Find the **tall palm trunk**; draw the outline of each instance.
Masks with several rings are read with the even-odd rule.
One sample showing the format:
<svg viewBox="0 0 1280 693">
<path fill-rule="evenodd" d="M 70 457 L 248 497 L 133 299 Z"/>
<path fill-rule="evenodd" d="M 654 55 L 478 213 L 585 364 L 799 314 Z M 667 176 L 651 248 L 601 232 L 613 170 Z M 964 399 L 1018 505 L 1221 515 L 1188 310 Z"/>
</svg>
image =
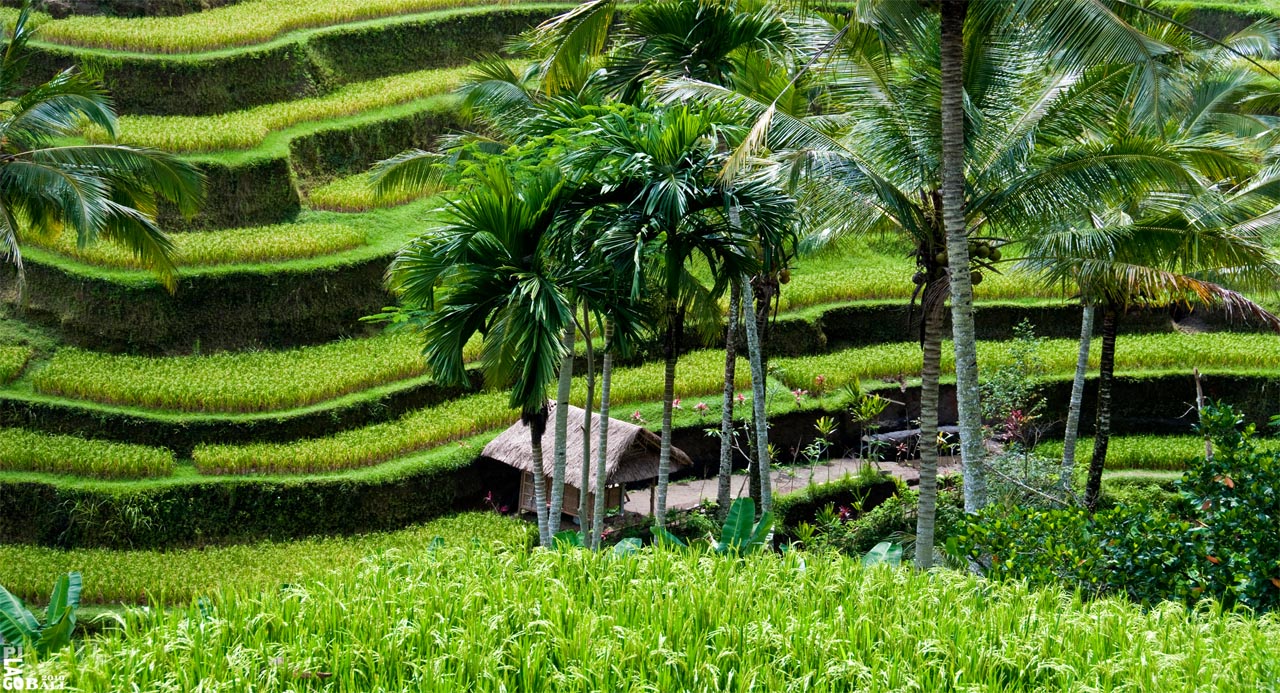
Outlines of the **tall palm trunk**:
<svg viewBox="0 0 1280 693">
<path fill-rule="evenodd" d="M 1086 376 L 1087 376 L 1089 351 L 1094 325 L 1095 309 L 1093 305 L 1086 303 L 1082 311 L 1081 334 L 1076 367 L 1065 427 L 1064 437 L 1063 456 L 1061 465 L 1060 482 L 1064 492 L 1071 488 L 1073 478 L 1076 449 Z"/>
<path fill-rule="evenodd" d="M 566 352 L 560 367 L 555 417 L 553 465 L 548 516 L 548 529 L 552 538 L 559 531 L 561 514 L 562 514 L 566 471 L 568 412 L 568 403 L 572 384 L 573 356 L 576 331 L 572 323 L 565 331 L 563 342 Z"/>
<path fill-rule="evenodd" d="M 530 431 L 532 456 L 534 494 L 535 508 L 539 533 L 539 542 L 541 546 L 549 548 L 551 544 L 551 535 L 549 531 L 547 501 L 543 483 L 544 477 L 542 438 L 545 432 L 545 406 L 543 411 L 532 417 L 526 417 L 526 422 Z"/>
<path fill-rule="evenodd" d="M 591 545 L 598 549 L 602 543 L 605 509 L 605 493 L 610 407 L 610 395 L 612 368 L 612 339 L 614 327 L 613 322 L 609 320 L 604 327 L 603 359 L 601 373 L 600 432 L 597 446 L 595 472 L 596 476 Z"/>
<path fill-rule="evenodd" d="M 945 335 L 944 313 L 945 307 L 940 295 L 932 298 L 926 290 L 924 310 L 924 329 L 920 416 L 920 433 L 918 448 L 920 454 L 918 507 L 915 550 L 915 564 L 918 569 L 927 570 L 932 567 L 935 540 L 938 454 L 939 400 L 939 385 L 942 345 Z"/>
<path fill-rule="evenodd" d="M 581 472 L 578 513 L 581 533 L 584 546 L 590 546 L 590 537 L 591 533 L 588 496 L 591 467 L 591 449 L 592 413 L 594 405 L 595 376 L 594 349 L 590 327 L 590 315 L 587 307 L 584 303 L 582 328 L 586 353 L 586 403 L 584 409 L 583 452 L 581 464 Z M 607 425 L 606 419 L 602 424 Z"/>
<path fill-rule="evenodd" d="M 964 28 L 969 2 L 965 0 L 943 0 L 941 4 L 941 46 L 942 206 L 950 268 L 951 306 L 956 368 L 956 387 L 964 482 L 965 511 L 973 514 L 986 503 L 986 486 L 983 465 L 985 455 L 980 407 L 975 325 L 973 315 L 973 290 L 971 278 L 964 204 L 965 188 L 965 143 L 963 102 Z"/>
<path fill-rule="evenodd" d="M 772 499 L 768 444 L 768 425 L 766 413 L 766 384 L 761 352 L 760 336 L 756 319 L 744 320 L 747 340 L 748 354 L 751 369 L 753 398 L 753 419 L 755 431 L 755 449 L 760 489 L 760 513 L 771 511 Z M 743 280 L 744 303 L 748 306 L 754 305 L 754 291 L 750 281 Z"/>
<path fill-rule="evenodd" d="M 655 518 L 657 525 L 665 527 L 670 469 L 672 429 L 672 416 L 676 370 L 683 317 L 683 309 L 673 304 L 668 310 L 666 336 L 664 347 L 665 360 L 663 413 L 656 499 Z"/>
<path fill-rule="evenodd" d="M 722 406 L 720 461 L 718 477 L 717 514 L 722 522 L 726 518 L 731 500 L 731 484 L 733 453 L 733 420 L 736 371 L 737 325 L 742 306 L 741 281 L 734 281 L 731 288 L 730 303 L 726 332 L 726 342 L 725 381 Z"/>
<path fill-rule="evenodd" d="M 1114 305 L 1103 306 L 1102 340 L 1093 451 L 1088 472 L 1084 501 L 1087 509 L 1092 512 L 1096 509 L 1100 498 L 1101 484 L 1109 442 L 1111 419 L 1111 401 L 1114 367 L 1115 346 L 1119 319 L 1118 310 Z"/>
</svg>

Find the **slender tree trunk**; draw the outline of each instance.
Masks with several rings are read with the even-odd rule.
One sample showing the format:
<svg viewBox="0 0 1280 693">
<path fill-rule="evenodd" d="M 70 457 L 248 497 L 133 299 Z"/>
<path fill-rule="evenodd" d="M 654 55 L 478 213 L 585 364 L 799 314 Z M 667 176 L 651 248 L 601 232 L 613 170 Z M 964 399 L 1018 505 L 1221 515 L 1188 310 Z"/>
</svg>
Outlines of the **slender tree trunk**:
<svg viewBox="0 0 1280 693">
<path fill-rule="evenodd" d="M 560 368 L 555 417 L 553 465 L 548 516 L 548 529 L 552 538 L 559 530 L 563 507 L 567 451 L 568 405 L 572 382 L 573 356 L 576 331 L 574 325 L 570 324 L 563 337 L 563 343 L 566 349 L 566 355 L 563 359 Z"/>
<path fill-rule="evenodd" d="M 533 469 L 537 470 L 532 474 L 533 479 L 537 521 L 539 530 L 540 545 L 546 548 L 551 548 L 551 535 L 549 531 L 547 501 L 544 487 L 542 435 L 543 436 L 545 424 L 530 424 L 532 457 Z"/>
<path fill-rule="evenodd" d="M 1113 380 L 1115 347 L 1119 316 L 1115 306 L 1104 306 L 1103 313 L 1102 338 L 1093 452 L 1089 468 L 1084 501 L 1087 509 L 1091 512 L 1096 510 L 1100 498 L 1101 484 L 1109 442 L 1111 419 L 1111 401 Z"/>
<path fill-rule="evenodd" d="M 674 305 L 668 309 L 666 341 L 664 347 L 665 366 L 663 412 L 655 516 L 655 520 L 658 526 L 666 527 L 667 497 L 670 471 L 672 428 L 672 416 L 676 370 L 683 313 L 682 309 Z"/>
<path fill-rule="evenodd" d="M 920 476 L 915 551 L 915 564 L 918 569 L 927 570 L 932 567 L 935 541 L 938 455 L 939 399 L 939 385 L 942 345 L 945 335 L 944 313 L 945 307 L 940 301 L 932 306 L 927 295 L 925 301 L 920 418 L 920 436 L 918 446 L 920 457 Z"/>
<path fill-rule="evenodd" d="M 1073 482 L 1076 448 L 1085 384 L 1088 368 L 1088 362 L 1091 340 L 1094 326 L 1095 308 L 1092 304 L 1085 304 L 1082 311 L 1081 334 L 1077 361 L 1065 427 L 1063 454 L 1061 466 L 1060 482 L 1064 492 L 1069 491 Z"/>
<path fill-rule="evenodd" d="M 725 383 L 723 393 L 721 428 L 720 464 L 718 477 L 717 512 L 719 519 L 723 522 L 727 514 L 731 499 L 731 484 L 733 453 L 733 421 L 736 371 L 737 345 L 737 325 L 742 309 L 742 293 L 740 281 L 734 281 L 731 288 L 730 303 L 726 335 Z"/>
<path fill-rule="evenodd" d="M 604 328 L 603 359 L 601 377 L 600 431 L 597 446 L 595 472 L 596 477 L 591 546 L 598 548 L 602 546 L 605 510 L 605 492 L 609 421 L 610 423 L 610 395 L 612 368 L 612 337 L 614 328 L 613 321 L 608 321 Z"/>
<path fill-rule="evenodd" d="M 595 393 L 595 374 L 594 351 L 590 326 L 590 315 L 585 303 L 583 309 L 583 323 L 582 328 L 586 352 L 586 403 L 584 409 L 583 451 L 578 513 L 581 534 L 584 546 L 590 546 L 590 538 L 591 534 L 588 493 L 590 488 L 592 415 Z"/>
<path fill-rule="evenodd" d="M 757 469 L 760 482 L 760 513 L 771 511 L 772 500 L 768 442 L 768 425 L 766 411 L 766 393 L 767 389 L 760 348 L 760 340 L 756 320 L 745 320 L 748 353 L 751 369 L 753 396 L 753 419 L 755 430 Z M 745 305 L 754 305 L 754 291 L 749 280 L 742 281 Z"/>
<path fill-rule="evenodd" d="M 758 359 L 761 371 L 767 375 L 768 369 L 767 338 L 769 325 L 770 295 L 774 287 L 767 278 L 756 276 L 750 280 L 754 297 L 744 305 L 744 321 L 749 317 L 753 319 L 757 335 L 758 348 L 749 351 L 749 359 Z M 756 445 L 762 438 L 767 440 L 767 420 L 764 421 L 766 433 L 763 437 L 758 434 L 759 423 L 753 409 L 753 413 L 749 427 L 748 443 L 749 459 L 748 471 L 749 477 L 749 494 L 757 508 L 763 508 L 763 478 L 760 474 L 759 461 L 762 456 Z M 767 448 L 763 457 L 768 458 Z"/>
<path fill-rule="evenodd" d="M 943 0 L 941 4 L 941 49 L 942 193 L 943 220 L 946 233 L 950 272 L 951 306 L 956 368 L 956 388 L 964 483 L 965 511 L 971 513 L 977 512 L 986 502 L 986 485 L 983 465 L 985 456 L 980 405 L 976 340 L 973 312 L 973 295 L 964 204 L 965 182 L 964 86 L 963 81 L 964 50 L 963 33 L 969 0 Z"/>
</svg>

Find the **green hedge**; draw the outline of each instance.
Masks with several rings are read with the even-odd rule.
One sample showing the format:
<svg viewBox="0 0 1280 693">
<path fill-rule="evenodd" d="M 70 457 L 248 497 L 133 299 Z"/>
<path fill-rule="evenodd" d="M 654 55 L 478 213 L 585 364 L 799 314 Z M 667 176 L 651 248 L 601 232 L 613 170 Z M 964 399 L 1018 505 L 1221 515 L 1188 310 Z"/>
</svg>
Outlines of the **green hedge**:
<svg viewBox="0 0 1280 693">
<path fill-rule="evenodd" d="M 772 510 L 778 524 L 779 532 L 784 534 L 795 528 L 800 522 L 812 522 L 817 512 L 829 504 L 836 506 L 850 506 L 859 514 L 867 512 L 899 493 L 902 487 L 900 481 L 877 474 L 877 476 L 851 475 L 830 483 L 812 485 L 794 492 L 774 498 Z"/>
<path fill-rule="evenodd" d="M 114 484 L 85 482 L 60 484 L 32 480 L 0 482 L 0 543 L 20 543 L 62 547 L 151 549 L 267 539 L 282 540 L 311 536 L 397 529 L 463 508 L 480 506 L 484 494 L 483 473 L 473 460 L 486 437 L 465 446 L 449 446 L 361 473 L 292 479 L 270 478 L 182 479 Z"/>
<path fill-rule="evenodd" d="M 475 7 L 299 32 L 288 38 L 253 47 L 186 56 L 160 56 L 62 47 L 39 43 L 32 52 L 27 79 L 41 82 L 69 65 L 84 62 L 100 70 L 119 111 L 127 114 L 205 115 L 238 110 L 262 104 L 317 95 L 345 83 L 435 67 L 453 66 L 502 49 L 507 39 L 563 10 L 566 5 L 532 5 L 509 7 Z"/>
</svg>

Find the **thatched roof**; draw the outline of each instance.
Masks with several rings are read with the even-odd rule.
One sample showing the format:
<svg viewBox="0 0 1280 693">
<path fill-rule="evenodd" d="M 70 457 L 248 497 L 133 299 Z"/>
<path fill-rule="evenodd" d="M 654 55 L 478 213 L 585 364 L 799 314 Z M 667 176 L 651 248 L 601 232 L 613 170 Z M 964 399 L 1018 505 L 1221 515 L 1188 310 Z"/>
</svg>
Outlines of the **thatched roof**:
<svg viewBox="0 0 1280 693">
<path fill-rule="evenodd" d="M 630 423 L 610 418 L 609 423 L 606 469 L 606 486 L 650 479 L 657 477 L 660 446 L 660 437 L 651 431 Z M 522 422 L 517 422 L 483 448 L 482 455 L 499 461 L 526 472 L 533 471 L 531 442 L 528 427 Z M 581 481 L 585 411 L 570 405 L 568 412 L 566 471 L 565 482 L 576 488 Z M 543 475 L 550 477 L 553 464 L 554 405 L 543 438 Z M 598 414 L 592 416 L 590 492 L 595 492 L 594 459 L 597 453 L 601 418 Z M 691 465 L 693 461 L 682 451 L 674 447 L 671 452 L 672 468 Z"/>
</svg>

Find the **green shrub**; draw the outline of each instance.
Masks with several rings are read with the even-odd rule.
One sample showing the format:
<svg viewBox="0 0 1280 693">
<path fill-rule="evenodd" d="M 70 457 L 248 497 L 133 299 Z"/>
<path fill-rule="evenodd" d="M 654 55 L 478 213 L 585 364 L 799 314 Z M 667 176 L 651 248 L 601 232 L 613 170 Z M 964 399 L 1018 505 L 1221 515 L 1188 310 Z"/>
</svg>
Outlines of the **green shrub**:
<svg viewBox="0 0 1280 693">
<path fill-rule="evenodd" d="M 170 476 L 173 472 L 175 463 L 173 453 L 165 449 L 60 435 L 51 435 L 19 429 L 0 428 L 0 470 L 14 472 L 37 472 L 72 475 L 105 479 L 124 479 Z"/>
<path fill-rule="evenodd" d="M 227 589 L 189 608 L 130 613 L 124 626 L 41 666 L 69 674 L 69 686 L 87 693 L 118 690 L 122 680 L 143 690 L 270 689 L 310 685 L 289 681 L 327 674 L 320 686 L 336 690 L 531 691 L 723 690 L 832 691 L 917 688 L 923 690 L 1261 690 L 1280 677 L 1274 621 L 1168 609 L 1146 610 L 1115 600 L 1088 602 L 1057 589 L 1033 591 L 1016 584 L 992 584 L 962 573 L 863 569 L 855 558 L 759 555 L 727 560 L 692 552 L 644 551 L 632 556 L 578 551 L 499 552 L 463 544 L 414 555 L 393 551 L 334 566 L 334 574 L 279 590 Z"/>
<path fill-rule="evenodd" d="M 227 352 L 196 356 L 150 357 L 98 353 L 74 349 L 61 349 L 32 378 L 36 390 L 43 393 L 110 404 L 192 412 L 256 412 L 300 407 L 378 385 L 424 375 L 425 369 L 418 340 L 407 334 L 392 334 L 366 339 L 349 339 L 317 346 L 283 351 Z"/>
<path fill-rule="evenodd" d="M 83 602 L 96 604 L 127 603 L 184 604 L 222 590 L 274 590 L 285 584 L 321 579 L 341 566 L 357 564 L 370 555 L 393 551 L 409 557 L 427 554 L 439 538 L 452 545 L 477 541 L 486 547 L 527 548 L 533 538 L 529 524 L 493 513 L 474 512 L 445 517 L 403 530 L 346 537 L 321 537 L 289 542 L 273 542 L 165 551 L 86 549 L 64 550 L 34 546 L 0 545 L 0 584 L 24 600 L 43 599 L 47 584 L 70 565 L 84 574 Z"/>
<path fill-rule="evenodd" d="M 356 248 L 366 243 L 367 235 L 365 229 L 337 223 L 300 223 L 293 224 L 171 235 L 175 250 L 176 261 L 179 267 L 194 267 L 280 261 L 328 255 Z M 101 241 L 85 247 L 78 247 L 75 239 L 64 234 L 57 237 L 32 239 L 36 245 L 91 264 L 109 267 L 141 269 L 147 268 L 134 253 L 116 244 Z"/>
<path fill-rule="evenodd" d="M 773 501 L 772 511 L 777 519 L 779 531 L 790 535 L 800 522 L 813 522 L 820 509 L 828 505 L 849 506 L 854 515 L 860 515 L 878 506 L 902 491 L 901 485 L 896 479 L 888 478 L 869 468 L 867 473 L 848 475 L 834 482 L 811 485 L 794 492 L 777 496 Z"/>
<path fill-rule="evenodd" d="M 1091 594 L 1118 593 L 1149 604 L 1169 599 L 1192 603 L 1209 596 L 1231 606 L 1239 604 L 1255 610 L 1272 610 L 1280 605 L 1280 535 L 1274 528 L 1280 513 L 1280 452 L 1258 450 L 1252 426 L 1242 426 L 1243 418 L 1230 407 L 1211 405 L 1202 410 L 1201 427 L 1214 441 L 1214 457 L 1195 459 L 1174 487 L 1186 502 L 1156 507 L 1124 504 L 1092 516 L 1077 508 L 1048 511 L 1007 506 L 990 507 L 966 528 L 961 538 L 970 559 L 982 562 L 992 577 L 1024 579 L 1038 585 L 1060 581 Z"/>
</svg>

